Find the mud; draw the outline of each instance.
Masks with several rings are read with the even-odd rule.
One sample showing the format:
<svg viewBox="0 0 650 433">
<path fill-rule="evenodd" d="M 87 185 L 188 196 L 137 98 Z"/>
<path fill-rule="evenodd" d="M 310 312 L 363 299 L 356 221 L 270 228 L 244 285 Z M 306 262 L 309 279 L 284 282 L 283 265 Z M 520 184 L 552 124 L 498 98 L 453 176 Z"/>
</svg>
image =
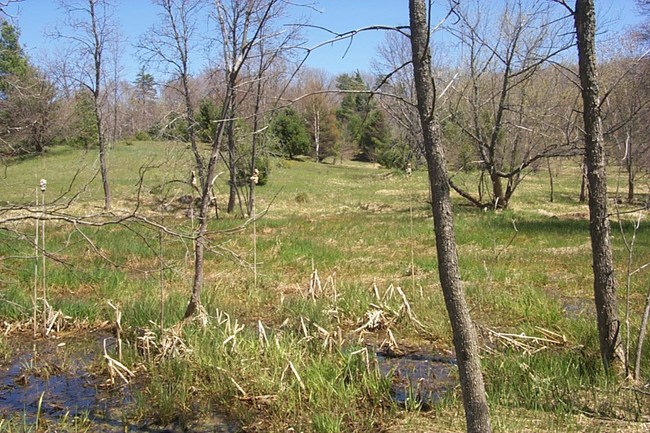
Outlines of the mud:
<svg viewBox="0 0 650 433">
<path fill-rule="evenodd" d="M 395 401 L 402 406 L 415 405 L 422 410 L 429 410 L 446 395 L 454 389 L 458 383 L 456 359 L 425 352 L 413 352 L 398 356 L 387 353 L 376 353 L 378 363 L 381 374 L 392 379 L 391 393 Z"/>
</svg>

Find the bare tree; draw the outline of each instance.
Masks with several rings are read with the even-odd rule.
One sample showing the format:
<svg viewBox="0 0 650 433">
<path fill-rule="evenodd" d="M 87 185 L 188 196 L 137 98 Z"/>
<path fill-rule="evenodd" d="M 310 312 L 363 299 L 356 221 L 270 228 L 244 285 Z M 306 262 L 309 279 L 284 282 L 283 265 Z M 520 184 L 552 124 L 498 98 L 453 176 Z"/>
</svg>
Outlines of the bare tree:
<svg viewBox="0 0 650 433">
<path fill-rule="evenodd" d="M 68 32 L 57 31 L 56 36 L 69 42 L 69 56 L 74 59 L 75 65 L 66 71 L 74 82 L 91 93 L 93 102 L 93 112 L 97 134 L 99 153 L 100 169 L 104 194 L 104 210 L 111 210 L 111 193 L 107 158 L 108 154 L 108 146 L 104 122 L 103 106 L 107 95 L 104 91 L 107 70 L 105 55 L 110 48 L 111 44 L 116 43 L 117 33 L 111 14 L 111 6 L 109 0 L 77 0 L 73 1 L 60 2 L 62 7 L 66 14 L 65 23 Z"/>
<path fill-rule="evenodd" d="M 596 16 L 594 0 L 576 0 L 575 9 L 571 11 L 574 17 L 578 51 L 579 71 L 583 104 L 583 116 L 588 185 L 589 190 L 590 230 L 592 250 L 592 262 L 594 277 L 594 296 L 596 308 L 601 357 L 605 369 L 609 369 L 612 364 L 620 364 L 624 358 L 620 344 L 620 323 L 618 317 L 616 290 L 617 285 L 614 274 L 611 240 L 611 231 L 607 207 L 607 187 L 606 164 L 601 114 L 601 103 L 596 62 Z M 566 2 L 560 1 L 567 7 Z"/>
<path fill-rule="evenodd" d="M 278 61 L 283 59 L 296 31 L 274 28 L 275 23 L 284 12 L 286 5 L 284 1 L 256 0 L 249 1 L 236 0 L 232 1 L 215 1 L 214 16 L 219 28 L 219 42 L 222 48 L 226 76 L 230 75 L 228 68 L 237 63 L 236 56 L 246 46 L 247 60 L 243 65 L 233 84 L 238 87 L 230 108 L 229 119 L 242 117 L 242 105 L 247 100 L 252 99 L 252 113 L 248 114 L 252 121 L 253 132 L 250 170 L 255 171 L 254 167 L 260 136 L 259 130 L 263 100 L 271 70 Z M 239 179 L 240 173 L 238 169 L 239 161 L 245 156 L 239 152 L 235 122 L 228 122 L 226 129 L 227 146 L 224 157 L 229 173 L 229 197 L 226 211 L 232 213 L 239 197 L 238 185 L 242 184 L 248 187 L 252 185 L 244 179 Z M 254 197 L 254 191 L 249 198 L 247 207 L 251 208 Z"/>
<path fill-rule="evenodd" d="M 423 160 L 422 134 L 417 110 L 415 88 L 408 41 L 393 33 L 389 33 L 378 49 L 379 59 L 375 62 L 374 67 L 379 77 L 383 77 L 382 91 L 389 95 L 381 95 L 377 98 L 381 106 L 393 120 L 392 125 L 392 135 L 397 138 L 401 149 L 394 149 L 395 153 L 400 154 L 400 161 L 395 165 L 401 165 L 404 169 L 407 163 L 412 162 L 417 163 Z"/>
<path fill-rule="evenodd" d="M 475 328 L 471 319 L 461 283 L 455 239 L 452 210 L 445 156 L 441 142 L 441 133 L 436 117 L 436 93 L 435 82 L 431 69 L 431 50 L 427 7 L 424 0 L 409 0 L 412 57 L 418 108 L 423 135 L 432 199 L 431 203 L 434 220 L 440 279 L 446 306 L 450 319 L 458 364 L 468 433 L 486 433 L 491 431 L 488 408 L 480 361 L 478 342 Z"/>
<path fill-rule="evenodd" d="M 10 75 L 3 77 L 3 98 L 0 98 L 0 156 L 14 156 L 30 152 L 42 153 L 48 145 L 52 143 L 57 133 L 56 120 L 59 110 L 54 87 L 42 71 L 30 66 L 21 76 Z"/>
<path fill-rule="evenodd" d="M 297 83 L 295 83 L 293 91 L 306 96 L 295 103 L 297 107 L 309 125 L 313 142 L 313 154 L 315 162 L 321 162 L 325 158 L 336 154 L 336 142 L 338 138 L 338 133 L 334 116 L 337 104 L 335 94 L 330 92 L 331 83 L 325 71 L 308 68 L 302 70 Z"/>
<path fill-rule="evenodd" d="M 543 158 L 576 153 L 572 143 L 566 143 L 563 136 L 548 136 L 545 132 L 552 128 L 539 124 L 544 111 L 551 112 L 543 107 L 544 95 L 535 94 L 537 84 L 533 81 L 549 60 L 570 46 L 570 41 L 560 36 L 563 21 L 554 16 L 552 8 L 543 2 L 534 4 L 516 0 L 505 2 L 497 22 L 491 20 L 492 14 L 486 10 L 483 3 L 468 3 L 458 10 L 459 24 L 448 29 L 458 38 L 466 55 L 466 73 L 462 73 L 457 86 L 456 100 L 451 109 L 451 120 L 459 126 L 466 137 L 474 145 L 478 167 L 488 180 L 487 199 L 479 192 L 478 197 L 452 181 L 452 187 L 463 196 L 479 206 L 505 208 L 528 167 Z"/>
<path fill-rule="evenodd" d="M 181 96 L 185 119 L 187 123 L 187 133 L 193 155 L 199 185 L 201 189 L 206 185 L 207 180 L 205 172 L 206 163 L 199 149 L 197 141 L 195 111 L 195 103 L 190 85 L 191 54 L 196 47 L 194 37 L 196 30 L 196 23 L 203 4 L 202 0 L 156 0 L 155 2 L 162 10 L 159 23 L 150 28 L 146 35 L 141 40 L 138 47 L 145 61 L 155 61 L 166 71 L 171 72 L 173 79 L 167 83 L 170 87 Z"/>
<path fill-rule="evenodd" d="M 203 284 L 203 271 L 208 229 L 208 208 L 211 201 L 211 187 L 217 176 L 217 164 L 223 144 L 224 138 L 229 141 L 227 132 L 234 129 L 238 92 L 242 85 L 240 79 L 245 68 L 255 52 L 255 47 L 264 33 L 266 27 L 284 4 L 282 0 L 233 0 L 229 1 L 215 0 L 214 18 L 216 19 L 220 33 L 221 50 L 224 69 L 222 102 L 219 117 L 211 146 L 209 158 L 205 173 L 206 182 L 202 185 L 195 245 L 194 277 L 191 296 L 185 314 L 186 318 L 195 314 L 200 307 L 200 296 Z"/>
<path fill-rule="evenodd" d="M 0 1 L 0 14 L 2 14 L 6 15 L 6 8 L 10 5 L 14 3 L 19 3 L 23 1 L 24 0 L 2 0 L 4 1 Z"/>
<path fill-rule="evenodd" d="M 280 3 L 274 9 L 261 30 L 250 54 L 250 60 L 246 64 L 241 76 L 235 108 L 236 116 L 251 129 L 251 134 L 245 134 L 236 141 L 229 138 L 228 161 L 230 176 L 229 212 L 233 210 L 230 205 L 234 200 L 233 185 L 237 188 L 236 194 L 243 215 L 242 196 L 246 203 L 246 213 L 252 216 L 255 200 L 255 186 L 258 181 L 265 182 L 268 175 L 268 161 L 264 156 L 268 125 L 289 80 L 287 76 L 293 71 L 290 59 L 292 50 L 297 41 L 299 26 L 283 27 L 277 24 L 286 12 L 286 6 Z"/>
<path fill-rule="evenodd" d="M 605 140 L 613 144 L 610 148 L 618 157 L 627 178 L 627 203 L 633 203 L 635 199 L 635 186 L 637 182 L 637 175 L 641 175 L 650 168 L 648 156 L 650 145 L 645 138 L 645 128 L 650 112 L 650 88 L 645 80 L 647 64 L 646 56 L 648 52 L 639 53 L 636 41 L 627 33 L 617 44 L 615 58 L 601 65 L 600 69 L 603 85 L 610 88 L 603 102 L 603 132 Z M 634 41 L 636 46 L 630 47 L 629 41 Z M 626 47 L 624 52 L 620 47 Z"/>
</svg>

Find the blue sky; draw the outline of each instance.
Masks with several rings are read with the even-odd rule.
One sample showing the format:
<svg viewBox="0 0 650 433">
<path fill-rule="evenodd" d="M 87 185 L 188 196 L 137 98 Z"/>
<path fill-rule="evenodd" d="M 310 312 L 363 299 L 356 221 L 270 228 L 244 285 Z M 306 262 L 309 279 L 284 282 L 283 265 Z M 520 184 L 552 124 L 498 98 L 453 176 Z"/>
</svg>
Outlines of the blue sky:
<svg viewBox="0 0 650 433">
<path fill-rule="evenodd" d="M 405 25 L 408 21 L 408 9 L 406 0 L 319 0 L 315 6 L 320 12 L 311 11 L 310 16 L 310 23 L 340 32 L 371 25 Z M 19 3 L 11 5 L 7 10 L 11 20 L 17 24 L 21 32 L 21 43 L 29 55 L 37 61 L 47 53 L 55 50 L 54 42 L 45 35 L 61 22 L 62 17 L 55 0 L 24 0 Z M 371 60 L 376 54 L 376 47 L 384 38 L 382 32 L 369 32 L 357 35 L 351 45 L 342 41 L 332 46 L 322 47 L 311 55 L 307 64 L 312 67 L 325 69 L 334 74 L 356 70 L 368 70 Z M 126 43 L 123 64 L 126 79 L 133 80 L 138 70 L 139 64 L 132 46 L 146 29 L 157 21 L 157 9 L 147 0 L 113 0 L 116 7 L 116 18 Z M 639 16 L 634 0 L 596 0 L 600 21 L 609 23 L 608 30 L 616 31 L 639 23 L 643 18 Z M 309 45 L 314 45 L 332 37 L 323 31 L 312 30 L 308 32 Z M 437 4 L 444 5 L 447 1 L 439 0 Z"/>
</svg>

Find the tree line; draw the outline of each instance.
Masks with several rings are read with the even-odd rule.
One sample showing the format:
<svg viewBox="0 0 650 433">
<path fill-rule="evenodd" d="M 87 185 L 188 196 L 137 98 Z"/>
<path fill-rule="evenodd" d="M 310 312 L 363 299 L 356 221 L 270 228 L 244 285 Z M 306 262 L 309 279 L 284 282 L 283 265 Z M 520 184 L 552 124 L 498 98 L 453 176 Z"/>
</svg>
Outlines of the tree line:
<svg viewBox="0 0 650 433">
<path fill-rule="evenodd" d="M 228 20 L 224 5 L 231 4 L 233 19 L 244 13 L 240 2 L 217 2 L 215 7 L 198 0 L 158 0 L 159 23 L 145 32 L 137 43 L 142 66 L 132 83 L 121 78 L 119 29 L 108 0 L 66 2 L 65 21 L 54 35 L 74 53 L 38 64 L 24 53 L 19 41 L 19 30 L 5 19 L 0 32 L 0 123 L 0 153 L 4 158 L 43 153 L 48 147 L 64 144 L 86 148 L 99 146 L 100 156 L 108 153 L 101 149 L 118 141 L 175 140 L 190 143 L 195 156 L 198 177 L 202 179 L 201 143 L 211 143 L 222 119 L 220 108 L 224 101 L 223 76 L 239 41 L 229 37 L 226 27 L 239 25 Z M 440 29 L 455 53 L 437 58 L 436 77 L 445 87 L 439 107 L 452 189 L 479 207 L 506 208 L 526 174 L 557 159 L 578 157 L 585 152 L 581 143 L 579 85 L 573 40 L 559 9 L 551 2 L 512 1 L 491 10 L 480 9 L 477 2 L 465 2 L 454 8 L 454 20 Z M 248 59 L 237 74 L 233 117 L 225 131 L 227 144 L 223 150 L 228 167 L 231 192 L 226 210 L 233 213 L 237 204 L 237 188 L 248 185 L 246 180 L 257 167 L 263 183 L 269 175 L 269 155 L 292 157 L 304 154 L 320 162 L 355 158 L 392 168 L 423 167 L 424 155 L 415 106 L 415 90 L 407 40 L 394 32 L 387 33 L 369 73 L 354 71 L 333 77 L 326 71 L 303 68 L 296 70 L 300 57 L 300 26 L 287 28 L 288 8 L 278 6 L 267 18 L 270 36 L 249 49 Z M 604 132 L 612 159 L 625 170 L 628 202 L 634 201 L 635 183 L 647 174 L 650 164 L 642 127 L 648 116 L 644 28 L 626 33 L 602 48 L 605 60 L 599 65 L 604 86 L 608 89 L 603 112 Z M 214 52 L 216 66 L 195 70 L 203 62 L 205 47 L 199 44 L 197 21 L 211 16 L 222 53 Z M 453 174 L 460 171 L 476 173 L 471 183 L 458 181 Z"/>
</svg>

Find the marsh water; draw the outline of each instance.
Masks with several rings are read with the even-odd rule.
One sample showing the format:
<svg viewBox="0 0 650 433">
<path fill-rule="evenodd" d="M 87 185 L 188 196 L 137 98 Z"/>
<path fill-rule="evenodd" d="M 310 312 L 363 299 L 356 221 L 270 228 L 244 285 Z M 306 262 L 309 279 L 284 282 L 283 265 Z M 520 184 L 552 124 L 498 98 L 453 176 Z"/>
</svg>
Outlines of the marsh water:
<svg viewBox="0 0 650 433">
<path fill-rule="evenodd" d="M 128 421 L 129 413 L 136 405 L 129 385 L 117 383 L 111 385 L 107 383 L 105 374 L 100 374 L 104 346 L 110 338 L 100 335 L 89 338 L 42 339 L 31 341 L 31 336 L 24 339 L 14 337 L 14 357 L 0 367 L 0 419 L 13 422 L 15 426 L 35 425 L 38 419 L 41 425 L 51 423 L 59 428 L 102 433 L 133 432 L 168 433 L 192 432 L 203 433 L 232 433 L 240 431 L 239 426 L 218 415 L 203 418 L 191 425 L 179 426 L 174 425 L 158 426 L 146 422 L 132 423 Z M 31 342 L 31 348 L 20 347 L 27 345 L 27 341 Z"/>
<path fill-rule="evenodd" d="M 23 338 L 13 338 L 13 355 L 10 360 L 0 365 L 0 419 L 11 420 L 18 426 L 35 424 L 38 419 L 40 423 L 64 424 L 78 431 L 89 431 L 102 433 L 145 432 L 157 433 L 196 432 L 232 433 L 241 431 L 241 427 L 218 414 L 197 421 L 191 425 L 177 426 L 173 425 L 157 426 L 147 422 L 133 423 L 128 422 L 130 412 L 135 406 L 131 385 L 116 383 L 111 385 L 106 382 L 106 373 L 102 372 L 103 349 L 111 339 L 103 334 L 80 338 L 76 337 L 32 340 L 31 336 Z M 400 356 L 379 352 L 375 353 L 380 373 L 391 380 L 391 395 L 398 404 L 427 410 L 455 387 L 458 381 L 455 359 L 422 351 L 414 351 Z"/>
<path fill-rule="evenodd" d="M 439 355 L 431 352 L 415 351 L 398 356 L 384 353 L 376 353 L 379 368 L 382 375 L 391 378 L 391 393 L 394 400 L 401 405 L 416 405 L 423 410 L 428 410 L 454 388 L 458 382 L 457 368 L 455 358 Z"/>
</svg>

